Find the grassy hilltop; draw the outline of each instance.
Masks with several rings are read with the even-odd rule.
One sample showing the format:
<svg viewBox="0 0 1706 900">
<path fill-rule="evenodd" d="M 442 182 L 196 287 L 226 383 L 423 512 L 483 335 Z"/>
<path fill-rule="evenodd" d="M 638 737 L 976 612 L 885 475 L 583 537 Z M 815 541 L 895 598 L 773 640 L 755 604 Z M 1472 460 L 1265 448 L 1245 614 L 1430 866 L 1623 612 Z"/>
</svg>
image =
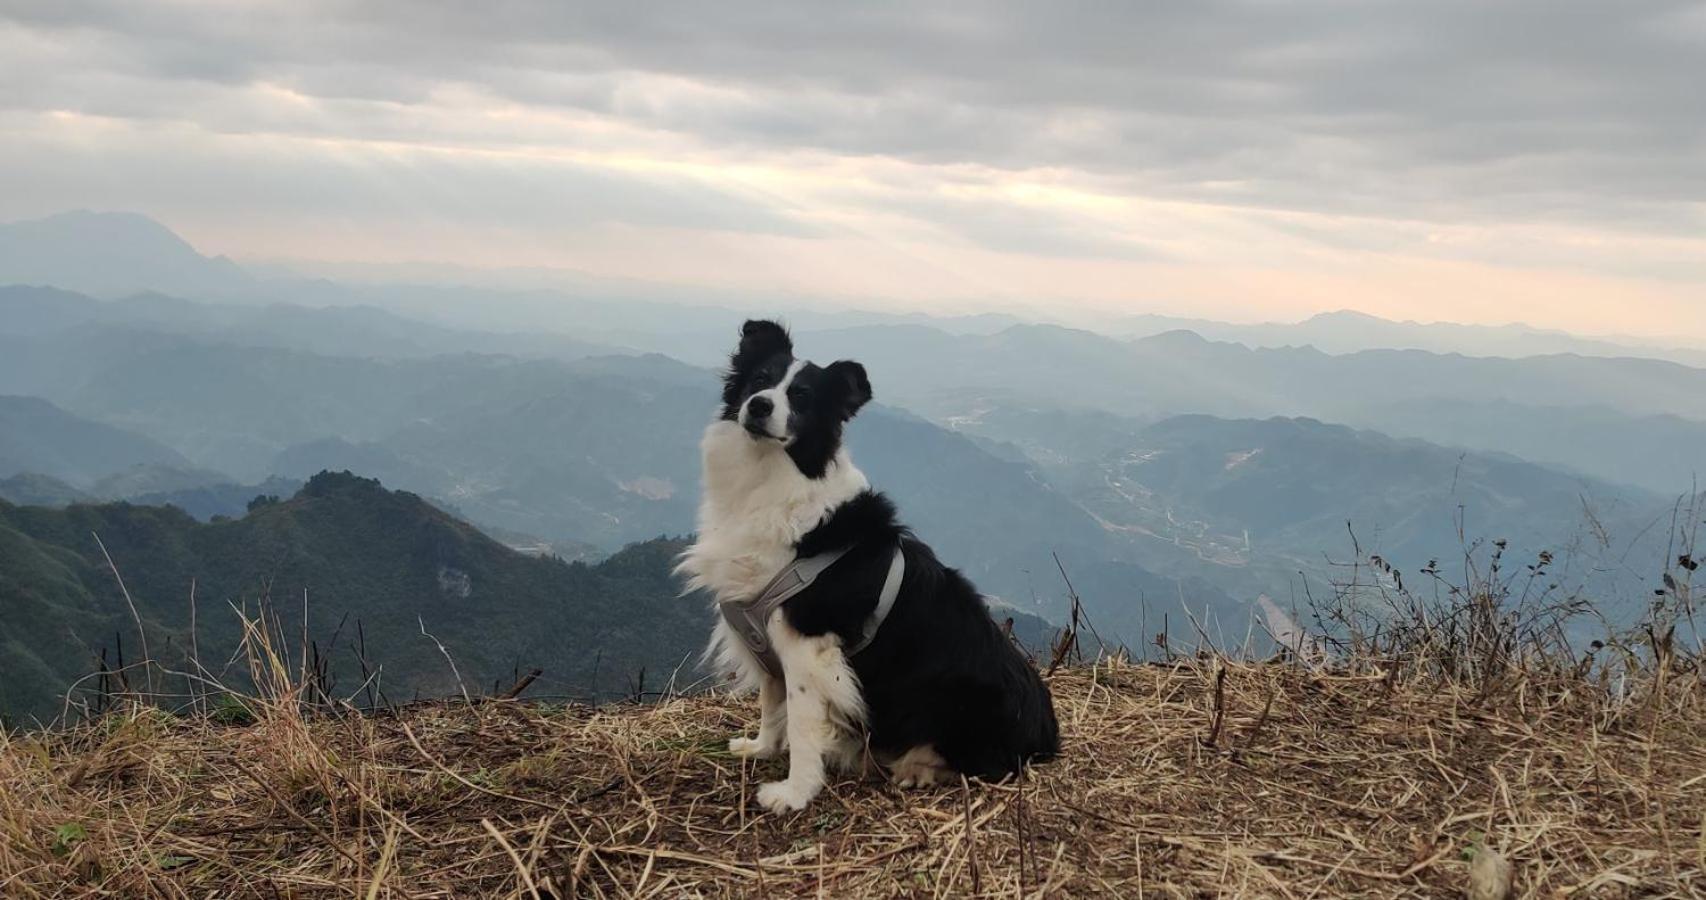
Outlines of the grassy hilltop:
<svg viewBox="0 0 1706 900">
<path fill-rule="evenodd" d="M 712 694 L 618 707 L 442 702 L 381 716 L 305 715 L 288 683 L 231 725 L 134 708 L 79 728 L 0 739 L 0 879 L 9 896 L 515 897 L 984 896 L 997 897 L 1460 896 L 1473 877 L 1527 896 L 1697 896 L 1706 874 L 1706 696 L 1698 670 L 1615 684 L 1538 671 L 1481 686 L 1364 666 L 1329 672 L 1279 664 L 1239 666 L 1186 658 L 1164 666 L 1106 662 L 1058 671 L 1050 679 L 1063 721 L 1065 755 L 1015 783 L 904 793 L 872 777 L 843 777 L 802 814 L 770 817 L 752 803 L 757 783 L 780 776 L 782 763 L 742 763 L 722 750 L 727 737 L 752 724 L 752 705 Z"/>
</svg>

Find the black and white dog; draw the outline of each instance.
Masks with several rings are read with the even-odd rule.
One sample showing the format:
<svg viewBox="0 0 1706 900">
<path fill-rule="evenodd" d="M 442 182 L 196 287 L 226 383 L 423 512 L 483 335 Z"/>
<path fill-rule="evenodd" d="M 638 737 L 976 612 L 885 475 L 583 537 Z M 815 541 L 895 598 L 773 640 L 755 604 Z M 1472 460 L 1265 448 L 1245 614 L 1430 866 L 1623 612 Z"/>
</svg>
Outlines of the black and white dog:
<svg viewBox="0 0 1706 900">
<path fill-rule="evenodd" d="M 800 810 L 821 791 L 827 763 L 849 771 L 861 765 L 866 747 L 904 788 L 962 774 L 994 780 L 1014 774 L 1029 760 L 1050 758 L 1058 751 L 1058 730 L 1050 695 L 1034 668 L 991 619 L 982 597 L 961 574 L 939 562 L 929 548 L 898 523 L 894 505 L 872 489 L 841 443 L 843 427 L 872 396 L 863 366 L 844 360 L 822 367 L 794 357 L 790 334 L 774 321 L 748 321 L 725 378 L 720 418 L 706 429 L 702 442 L 704 488 L 697 539 L 679 565 L 691 588 L 709 590 L 718 601 L 751 599 L 796 559 L 847 550 L 812 586 L 785 601 L 761 625 L 781 672 L 773 676 L 757 653 L 720 617 L 706 654 L 743 689 L 759 691 L 762 718 L 756 738 L 733 738 L 728 748 L 742 757 L 765 758 L 789 749 L 789 777 L 760 787 L 758 801 L 773 812 Z M 892 569 L 903 574 L 886 617 L 874 617 Z"/>
</svg>

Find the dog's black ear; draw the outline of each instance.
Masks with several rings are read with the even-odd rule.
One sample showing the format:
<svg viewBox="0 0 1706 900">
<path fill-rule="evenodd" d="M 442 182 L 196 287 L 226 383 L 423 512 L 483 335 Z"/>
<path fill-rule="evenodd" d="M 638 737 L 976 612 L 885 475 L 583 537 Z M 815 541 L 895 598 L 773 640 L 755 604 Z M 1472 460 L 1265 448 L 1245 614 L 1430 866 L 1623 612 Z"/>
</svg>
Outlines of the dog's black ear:
<svg viewBox="0 0 1706 900">
<path fill-rule="evenodd" d="M 791 336 L 783 326 L 773 320 L 748 320 L 742 326 L 740 343 L 736 353 L 736 359 L 762 360 L 781 352 L 792 352 Z"/>
<path fill-rule="evenodd" d="M 865 369 L 860 363 L 848 360 L 841 360 L 830 364 L 825 371 L 833 378 L 830 382 L 843 392 L 842 415 L 843 420 L 852 418 L 872 397 L 872 389 Z"/>
<path fill-rule="evenodd" d="M 776 355 L 792 351 L 791 339 L 786 329 L 778 323 L 768 320 L 749 320 L 742 326 L 740 343 L 730 359 L 730 365 L 724 376 L 723 397 L 724 405 L 723 418 L 732 420 L 736 414 L 736 408 L 741 400 L 742 384 L 754 369 Z"/>
</svg>

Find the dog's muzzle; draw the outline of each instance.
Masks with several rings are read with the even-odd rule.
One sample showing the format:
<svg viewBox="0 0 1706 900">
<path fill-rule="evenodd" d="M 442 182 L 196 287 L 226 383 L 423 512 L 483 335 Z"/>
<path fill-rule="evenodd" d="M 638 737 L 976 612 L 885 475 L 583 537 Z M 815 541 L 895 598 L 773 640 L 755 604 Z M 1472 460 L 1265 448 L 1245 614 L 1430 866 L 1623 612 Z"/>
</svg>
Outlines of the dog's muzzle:
<svg viewBox="0 0 1706 900">
<path fill-rule="evenodd" d="M 748 399 L 739 418 L 742 426 L 754 439 L 784 440 L 769 429 L 776 412 L 774 401 L 762 394 L 757 394 Z"/>
</svg>

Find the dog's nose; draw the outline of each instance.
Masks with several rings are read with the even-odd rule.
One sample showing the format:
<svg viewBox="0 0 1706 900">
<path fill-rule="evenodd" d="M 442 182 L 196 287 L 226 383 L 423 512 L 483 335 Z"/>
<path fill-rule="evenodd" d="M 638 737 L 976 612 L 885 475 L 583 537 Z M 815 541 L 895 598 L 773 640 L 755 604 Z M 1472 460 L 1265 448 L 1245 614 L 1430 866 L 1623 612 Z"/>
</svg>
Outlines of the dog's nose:
<svg viewBox="0 0 1706 900">
<path fill-rule="evenodd" d="M 770 398 L 762 396 L 753 396 L 747 403 L 748 414 L 751 419 L 758 420 L 767 418 L 774 411 L 774 404 Z"/>
</svg>

